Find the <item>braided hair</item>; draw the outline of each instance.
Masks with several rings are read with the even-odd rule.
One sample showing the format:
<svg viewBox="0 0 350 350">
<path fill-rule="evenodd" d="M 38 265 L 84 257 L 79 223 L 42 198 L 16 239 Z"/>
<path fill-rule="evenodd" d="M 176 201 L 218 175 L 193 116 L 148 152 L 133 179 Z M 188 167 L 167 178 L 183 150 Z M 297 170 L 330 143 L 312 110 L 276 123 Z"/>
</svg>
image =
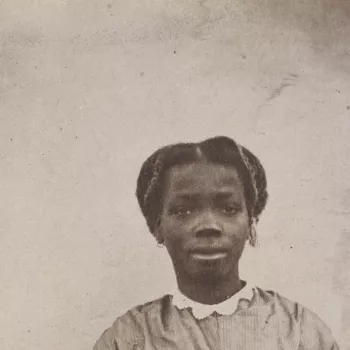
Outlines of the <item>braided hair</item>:
<svg viewBox="0 0 350 350">
<path fill-rule="evenodd" d="M 244 194 L 249 217 L 252 221 L 258 222 L 260 216 L 266 205 L 268 197 L 266 176 L 264 168 L 257 157 L 247 149 L 228 137 L 220 136 L 202 141 L 198 143 L 179 143 L 166 146 L 159 149 L 152 154 L 142 165 L 137 181 L 137 185 L 136 194 L 141 211 L 146 220 L 149 230 L 153 234 L 160 220 L 160 216 L 162 211 L 162 199 L 166 172 L 173 167 L 181 165 L 190 164 L 205 160 L 207 162 L 220 165 L 230 166 L 236 170 L 244 188 Z"/>
</svg>

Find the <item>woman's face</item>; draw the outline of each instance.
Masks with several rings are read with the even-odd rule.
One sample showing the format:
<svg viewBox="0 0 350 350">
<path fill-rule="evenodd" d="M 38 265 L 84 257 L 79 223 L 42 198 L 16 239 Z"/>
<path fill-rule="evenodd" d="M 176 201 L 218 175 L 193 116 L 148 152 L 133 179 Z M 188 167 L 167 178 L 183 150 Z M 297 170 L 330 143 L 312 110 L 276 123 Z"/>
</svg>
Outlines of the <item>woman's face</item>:
<svg viewBox="0 0 350 350">
<path fill-rule="evenodd" d="M 249 236 L 250 225 L 244 195 L 244 189 L 236 171 L 230 167 L 205 163 L 193 164 L 173 167 L 167 172 L 165 188 L 163 195 L 163 207 L 160 224 L 156 232 L 158 238 L 164 241 L 172 260 L 178 277 L 185 277 L 191 280 L 205 279 L 211 281 L 219 280 L 237 271 L 238 263 L 244 248 L 245 242 Z"/>
</svg>

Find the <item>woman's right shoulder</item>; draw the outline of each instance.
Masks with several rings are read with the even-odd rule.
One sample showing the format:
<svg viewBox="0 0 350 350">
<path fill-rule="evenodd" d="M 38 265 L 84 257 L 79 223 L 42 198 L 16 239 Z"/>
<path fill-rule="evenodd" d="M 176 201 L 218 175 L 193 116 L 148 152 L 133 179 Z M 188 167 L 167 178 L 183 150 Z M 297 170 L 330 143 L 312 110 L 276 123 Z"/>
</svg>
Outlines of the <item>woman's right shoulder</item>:
<svg viewBox="0 0 350 350">
<path fill-rule="evenodd" d="M 135 306 L 120 316 L 113 322 L 112 326 L 104 331 L 94 346 L 93 350 L 118 350 L 118 345 L 119 343 L 123 344 L 123 348 L 134 349 L 136 344 L 140 344 L 144 342 L 144 329 L 149 321 L 159 318 L 167 307 L 172 303 L 169 295 L 162 296 L 163 297 Z"/>
</svg>

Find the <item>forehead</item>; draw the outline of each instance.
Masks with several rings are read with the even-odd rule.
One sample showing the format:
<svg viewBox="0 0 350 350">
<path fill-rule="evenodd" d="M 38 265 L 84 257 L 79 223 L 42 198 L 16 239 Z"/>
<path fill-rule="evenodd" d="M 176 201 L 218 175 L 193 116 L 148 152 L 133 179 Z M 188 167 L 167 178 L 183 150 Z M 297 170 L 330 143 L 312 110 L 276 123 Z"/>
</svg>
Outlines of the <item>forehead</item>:
<svg viewBox="0 0 350 350">
<path fill-rule="evenodd" d="M 166 178 L 166 191 L 168 195 L 174 195 L 182 193 L 191 194 L 206 194 L 210 192 L 215 192 L 223 190 L 235 193 L 243 193 L 243 186 L 239 178 L 237 171 L 232 167 L 208 163 L 196 163 L 188 165 L 176 166 L 168 171 Z"/>
</svg>

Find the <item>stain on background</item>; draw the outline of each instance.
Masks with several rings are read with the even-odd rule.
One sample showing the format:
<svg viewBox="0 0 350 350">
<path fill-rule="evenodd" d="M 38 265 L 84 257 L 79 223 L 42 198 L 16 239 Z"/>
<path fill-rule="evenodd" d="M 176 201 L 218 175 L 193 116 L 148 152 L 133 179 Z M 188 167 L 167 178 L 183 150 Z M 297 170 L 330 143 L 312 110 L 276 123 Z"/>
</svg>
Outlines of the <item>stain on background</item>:
<svg viewBox="0 0 350 350">
<path fill-rule="evenodd" d="M 156 148 L 169 142 L 194 141 L 221 134 L 237 139 L 260 157 L 268 173 L 270 201 L 259 225 L 260 249 L 247 249 L 242 264 L 242 276 L 263 288 L 272 289 L 311 308 L 329 324 L 343 349 L 350 349 L 349 288 L 349 240 L 350 92 L 350 2 L 333 0 L 191 1 L 52 0 L 19 1 L 2 0 L 0 6 L 0 274 L 0 349 L 89 349 L 100 334 L 121 313 L 133 306 L 167 293 L 174 285 L 172 268 L 164 250 L 158 249 L 139 211 L 134 194 L 138 172 L 143 161 Z"/>
</svg>

